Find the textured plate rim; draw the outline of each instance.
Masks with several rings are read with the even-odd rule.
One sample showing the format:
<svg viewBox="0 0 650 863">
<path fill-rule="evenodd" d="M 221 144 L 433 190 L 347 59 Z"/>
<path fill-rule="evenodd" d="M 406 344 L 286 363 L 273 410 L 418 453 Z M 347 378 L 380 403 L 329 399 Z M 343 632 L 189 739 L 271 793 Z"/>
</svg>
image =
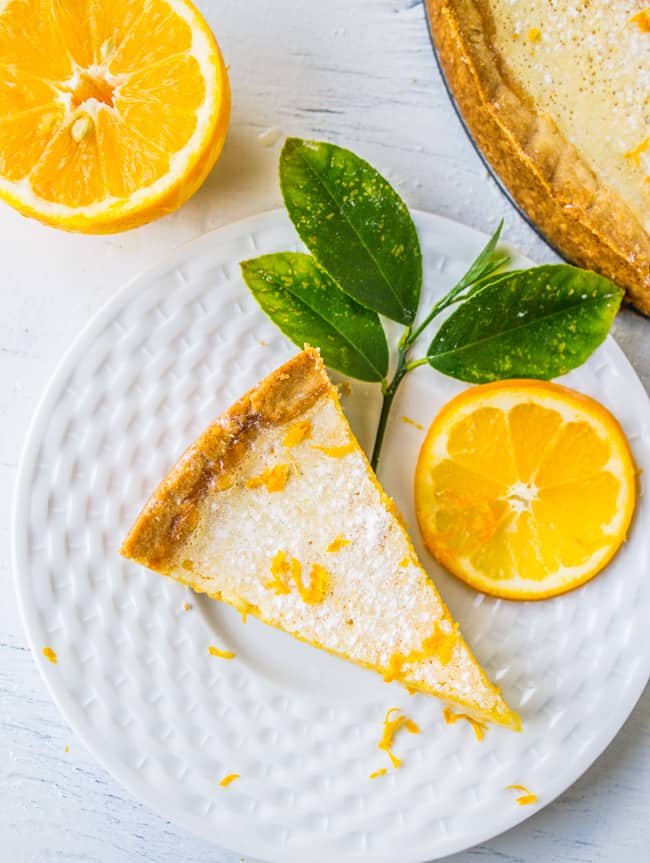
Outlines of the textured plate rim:
<svg viewBox="0 0 650 863">
<path fill-rule="evenodd" d="M 240 236 L 243 230 L 250 232 L 267 223 L 286 218 L 284 210 L 272 209 L 247 217 L 194 238 L 168 251 L 157 264 L 137 274 L 116 291 L 91 317 L 69 345 L 49 378 L 32 416 L 19 462 L 11 516 L 11 561 L 20 614 L 28 642 L 40 674 L 50 695 L 65 719 L 95 759 L 120 785 L 126 792 L 166 819 L 225 850 L 251 855 L 266 861 L 303 863 L 302 853 L 283 849 L 286 853 L 268 855 L 268 847 L 246 837 L 234 847 L 225 846 L 215 838 L 213 831 L 204 829 L 199 817 L 186 817 L 161 803 L 151 792 L 148 783 L 137 786 L 131 773 L 123 770 L 121 764 L 113 764 L 100 748 L 84 734 L 70 717 L 75 705 L 56 685 L 55 680 L 33 637 L 33 610 L 30 606 L 26 575 L 28 571 L 23 540 L 27 523 L 25 512 L 30 493 L 29 480 L 35 461 L 39 442 L 51 409 L 59 397 L 63 380 L 72 367 L 78 351 L 91 341 L 100 329 L 138 288 L 140 282 L 150 280 L 167 271 L 176 259 L 189 251 L 195 253 L 211 241 L 228 240 L 231 235 Z M 626 722 L 650 679 L 650 649 L 626 688 L 626 696 L 617 702 L 618 712 L 601 723 L 601 734 L 584 750 L 575 764 L 570 781 L 563 778 L 545 790 L 543 804 L 528 811 L 521 807 L 504 810 L 504 816 L 487 828 L 477 827 L 431 851 L 437 856 L 432 858 L 423 847 L 401 856 L 401 863 L 424 863 L 463 851 L 492 839 L 522 823 L 545 808 L 579 779 L 605 750 Z M 489 237 L 476 229 L 440 215 L 412 209 L 416 222 L 444 224 L 452 232 L 464 234 L 484 243 Z M 648 395 L 629 361 L 612 336 L 608 336 L 607 344 L 614 352 L 642 401 L 648 406 Z M 394 863 L 394 854 L 353 854 L 348 859 L 371 860 L 375 863 Z"/>
</svg>

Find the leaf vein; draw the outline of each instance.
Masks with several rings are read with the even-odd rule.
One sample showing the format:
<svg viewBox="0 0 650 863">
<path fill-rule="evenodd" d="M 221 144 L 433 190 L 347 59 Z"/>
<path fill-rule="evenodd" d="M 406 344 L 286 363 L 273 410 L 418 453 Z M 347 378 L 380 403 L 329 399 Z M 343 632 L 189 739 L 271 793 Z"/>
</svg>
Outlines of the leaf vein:
<svg viewBox="0 0 650 863">
<path fill-rule="evenodd" d="M 405 310 L 398 294 L 376 258 L 353 223 L 342 209 L 342 205 L 337 198 L 324 179 L 309 162 L 301 152 L 300 157 L 304 163 L 315 177 L 320 181 L 330 198 L 336 205 L 344 219 L 354 233 L 360 244 L 369 257 L 373 262 L 394 297 L 400 311 L 404 314 Z"/>
<path fill-rule="evenodd" d="M 616 298 L 615 294 L 611 293 L 563 308 L 547 315 L 540 316 L 519 325 L 490 334 L 480 339 L 475 340 L 467 344 L 444 351 L 432 354 L 428 353 L 428 359 L 436 359 L 474 349 L 480 345 L 485 344 L 516 332 L 563 315 L 576 309 L 584 308 L 589 305 L 593 305 Z M 466 310 L 466 307 L 461 306 L 461 310 Z"/>
<path fill-rule="evenodd" d="M 296 300 L 316 315 L 327 325 L 332 329 L 357 353 L 365 359 L 369 366 L 377 372 L 382 379 L 385 375 L 385 372 L 377 368 L 374 362 L 364 351 L 361 346 L 352 341 L 343 331 L 336 326 L 332 319 L 325 318 L 319 310 L 313 306 L 305 299 L 286 286 L 281 286 L 281 290 L 286 290 Z M 376 323 L 380 324 L 378 318 Z"/>
</svg>

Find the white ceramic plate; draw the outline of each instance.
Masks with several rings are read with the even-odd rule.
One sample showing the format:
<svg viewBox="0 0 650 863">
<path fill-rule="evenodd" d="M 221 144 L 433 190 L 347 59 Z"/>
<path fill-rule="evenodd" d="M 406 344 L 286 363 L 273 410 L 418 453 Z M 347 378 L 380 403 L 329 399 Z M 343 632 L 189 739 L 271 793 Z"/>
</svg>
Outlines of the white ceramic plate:
<svg viewBox="0 0 650 863">
<path fill-rule="evenodd" d="M 82 333 L 61 364 L 38 411 L 26 446 L 17 492 L 14 529 L 15 574 L 24 620 L 39 668 L 64 715 L 105 767 L 135 796 L 192 831 L 229 848 L 272 861 L 419 863 L 464 849 L 520 822 L 571 784 L 610 742 L 643 690 L 650 664 L 647 624 L 650 613 L 648 498 L 642 493 L 628 543 L 604 573 L 575 593 L 540 603 L 511 603 L 481 596 L 442 572 L 412 533 L 423 560 L 483 666 L 524 720 L 522 735 L 493 727 L 480 744 L 467 724 L 444 725 L 440 704 L 315 650 L 212 601 L 191 596 L 181 586 L 120 559 L 117 548 L 146 497 L 189 442 L 240 394 L 296 351 L 258 309 L 239 276 L 238 261 L 257 254 L 300 247 L 284 212 L 270 212 L 215 232 L 180 249 L 116 295 Z M 403 384 L 388 432 L 379 476 L 413 527 L 412 472 L 423 432 L 399 419 L 402 415 L 426 425 L 462 384 L 420 367 Z M 604 402 L 622 420 L 640 469 L 650 474 L 650 407 L 644 389 L 612 339 L 566 382 Z M 426 289 L 422 307 L 457 279 L 487 239 L 469 228 L 420 212 L 415 216 L 423 247 Z M 420 725 L 423 733 L 396 738 L 404 768 L 372 781 L 368 773 L 389 763 L 377 746 L 386 709 L 401 705 Z M 363 443 L 369 444 L 378 407 L 376 387 L 354 383 L 344 404 Z M 540 798 L 535 806 L 519 807 L 506 785 L 524 783 Z M 229 663 L 207 655 L 210 642 L 232 649 L 238 657 Z M 58 653 L 58 665 L 50 664 L 40 653 L 46 644 Z M 227 788 L 219 787 L 219 779 L 234 771 L 242 777 Z"/>
</svg>

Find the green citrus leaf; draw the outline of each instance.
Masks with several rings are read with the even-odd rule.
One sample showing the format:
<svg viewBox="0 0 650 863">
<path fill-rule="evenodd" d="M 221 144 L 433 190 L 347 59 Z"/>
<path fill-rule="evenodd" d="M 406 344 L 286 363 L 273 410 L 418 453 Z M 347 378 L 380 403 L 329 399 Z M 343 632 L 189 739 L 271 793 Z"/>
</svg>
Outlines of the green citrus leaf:
<svg viewBox="0 0 650 863">
<path fill-rule="evenodd" d="M 547 379 L 557 377 L 582 364 L 605 339 L 620 305 L 623 291 L 607 279 L 592 272 L 565 265 L 547 265 L 498 276 L 466 301 L 443 323 L 430 345 L 427 354 L 429 364 L 445 374 L 471 383 L 482 383 L 507 378 L 525 377 Z"/>
<path fill-rule="evenodd" d="M 362 305 L 406 325 L 413 322 L 419 302 L 422 276 L 421 252 L 417 233 L 406 205 L 391 186 L 371 165 L 348 150 L 328 143 L 288 138 L 280 156 L 280 183 L 286 207 L 300 237 L 317 260 L 334 278 L 345 292 Z"/>
<path fill-rule="evenodd" d="M 285 252 L 263 256 L 240 263 L 243 277 L 252 294 L 265 312 L 292 342 L 302 349 L 306 343 L 319 347 L 326 365 L 352 377 L 366 381 L 381 381 L 387 376 L 389 359 L 386 337 L 377 314 L 361 306 L 343 292 L 335 281 L 318 264 L 311 256 L 301 253 Z"/>
</svg>

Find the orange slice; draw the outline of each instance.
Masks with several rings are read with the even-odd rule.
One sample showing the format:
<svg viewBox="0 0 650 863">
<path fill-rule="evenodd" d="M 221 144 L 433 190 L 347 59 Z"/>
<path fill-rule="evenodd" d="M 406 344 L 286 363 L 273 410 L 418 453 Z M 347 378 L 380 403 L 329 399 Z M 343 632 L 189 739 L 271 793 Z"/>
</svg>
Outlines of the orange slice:
<svg viewBox="0 0 650 863">
<path fill-rule="evenodd" d="M 475 588 L 498 597 L 517 599 L 539 599 L 561 594 L 588 581 L 609 562 L 624 540 L 633 514 L 636 493 L 635 468 L 624 433 L 615 418 L 598 402 L 562 386 L 534 380 L 510 380 L 467 389 L 448 403 L 436 417 L 421 448 L 415 476 L 416 515 L 425 543 L 433 555 L 452 573 Z"/>
<path fill-rule="evenodd" d="M 177 208 L 199 187 L 216 161 L 224 143 L 230 109 L 230 93 L 225 67 L 218 47 L 205 21 L 188 0 L 10 0 L 0 4 L 0 197 L 26 215 L 63 229 L 97 233 L 112 232 L 140 225 Z"/>
</svg>

